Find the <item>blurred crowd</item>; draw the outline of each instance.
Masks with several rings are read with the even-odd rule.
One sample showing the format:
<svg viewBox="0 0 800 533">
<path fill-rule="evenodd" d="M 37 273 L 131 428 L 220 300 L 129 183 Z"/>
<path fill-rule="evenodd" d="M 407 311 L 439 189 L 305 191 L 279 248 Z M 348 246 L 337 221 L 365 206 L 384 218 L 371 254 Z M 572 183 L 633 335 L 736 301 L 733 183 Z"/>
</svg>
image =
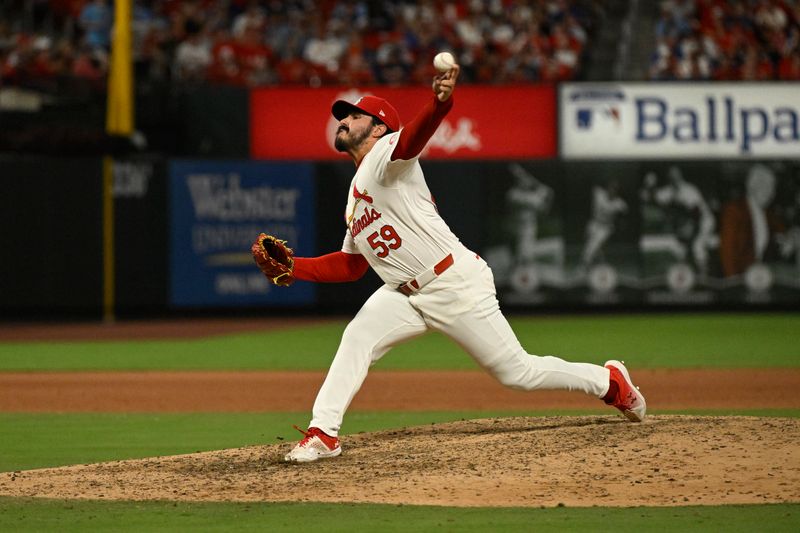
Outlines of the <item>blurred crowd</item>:
<svg viewBox="0 0 800 533">
<path fill-rule="evenodd" d="M 650 65 L 650 78 L 654 80 L 741 80 L 752 81 L 775 80 L 800 80 L 800 0 L 665 0 L 660 3 L 660 16 L 656 28 L 657 46 Z"/>
<path fill-rule="evenodd" d="M 462 67 L 461 82 L 502 84 L 558 81 L 578 78 L 601 9 L 598 0 L 288 0 L 133 0 L 133 58 L 137 79 L 193 83 L 217 83 L 244 86 L 403 85 L 429 81 L 434 74 L 432 57 L 441 50 L 453 51 Z M 113 22 L 113 0 L 7 0 L 0 21 L 0 72 L 3 84 L 35 85 L 66 77 L 79 78 L 102 86 L 108 70 L 110 38 Z"/>
</svg>

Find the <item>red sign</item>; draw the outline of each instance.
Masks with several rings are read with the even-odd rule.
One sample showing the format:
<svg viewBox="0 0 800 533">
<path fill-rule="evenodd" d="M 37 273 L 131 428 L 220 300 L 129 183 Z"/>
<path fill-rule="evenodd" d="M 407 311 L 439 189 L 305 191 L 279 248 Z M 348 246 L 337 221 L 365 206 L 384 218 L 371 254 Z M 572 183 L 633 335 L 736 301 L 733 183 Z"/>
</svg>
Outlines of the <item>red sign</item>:
<svg viewBox="0 0 800 533">
<path fill-rule="evenodd" d="M 456 88 L 454 106 L 429 142 L 424 157 L 428 159 L 494 159 L 551 158 L 556 156 L 556 95 L 554 86 L 512 87 L 489 87 L 470 86 Z M 261 89 L 252 91 L 250 98 L 250 135 L 251 157 L 256 159 L 289 160 L 331 160 L 347 158 L 332 147 L 337 123 L 331 114 L 331 106 L 338 98 L 353 102 L 365 94 L 374 94 L 387 99 L 398 111 L 403 123 L 412 119 L 432 93 L 430 89 L 373 87 L 362 91 L 332 88 L 312 89 Z"/>
</svg>

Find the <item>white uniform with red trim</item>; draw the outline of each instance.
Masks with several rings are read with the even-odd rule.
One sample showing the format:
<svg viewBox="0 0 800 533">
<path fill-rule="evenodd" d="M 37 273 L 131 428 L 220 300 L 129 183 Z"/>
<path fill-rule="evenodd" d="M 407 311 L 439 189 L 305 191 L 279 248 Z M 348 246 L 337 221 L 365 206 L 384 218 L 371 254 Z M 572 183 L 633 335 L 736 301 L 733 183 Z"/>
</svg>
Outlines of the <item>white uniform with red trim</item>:
<svg viewBox="0 0 800 533">
<path fill-rule="evenodd" d="M 434 329 L 449 336 L 467 351 L 480 365 L 506 386 L 524 390 L 545 389 L 578 390 L 602 399 L 609 387 L 609 369 L 593 364 L 567 362 L 559 358 L 530 355 L 523 349 L 499 308 L 492 273 L 485 261 L 462 244 L 439 215 L 417 159 L 390 161 L 400 133 L 393 133 L 380 139 L 361 162 L 351 185 L 345 216 L 349 227 L 341 251 L 362 254 L 385 283 L 366 302 L 345 330 L 338 350 L 315 402 L 310 427 L 318 427 L 330 436 L 337 436 L 346 410 L 365 379 L 369 368 L 393 346 Z M 397 288 L 412 280 L 409 288 L 403 293 Z"/>
<path fill-rule="evenodd" d="M 347 230 L 342 249 L 346 253 L 363 255 L 373 269 L 386 284 L 396 287 L 408 281 L 452 253 L 460 254 L 468 252 L 439 215 L 417 159 L 391 161 L 390 156 L 401 133 L 397 132 L 381 138 L 363 159 L 353 179 L 345 213 Z"/>
</svg>

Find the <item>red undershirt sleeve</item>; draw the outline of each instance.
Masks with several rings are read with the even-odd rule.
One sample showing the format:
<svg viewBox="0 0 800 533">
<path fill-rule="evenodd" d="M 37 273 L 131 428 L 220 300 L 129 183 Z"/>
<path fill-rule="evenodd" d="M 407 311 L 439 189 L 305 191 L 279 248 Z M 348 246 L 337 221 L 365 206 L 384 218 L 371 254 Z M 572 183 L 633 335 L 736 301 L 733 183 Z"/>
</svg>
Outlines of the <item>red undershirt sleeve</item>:
<svg viewBox="0 0 800 533">
<path fill-rule="evenodd" d="M 293 274 L 295 278 L 303 281 L 326 282 L 348 282 L 360 279 L 366 272 L 369 266 L 365 258 L 359 254 L 350 254 L 340 251 L 313 258 L 295 257 Z"/>
<path fill-rule="evenodd" d="M 412 121 L 404 126 L 400 133 L 398 143 L 391 156 L 391 160 L 410 160 L 420 154 L 444 118 L 453 106 L 453 96 L 441 103 L 437 97 L 433 96 Z"/>
</svg>

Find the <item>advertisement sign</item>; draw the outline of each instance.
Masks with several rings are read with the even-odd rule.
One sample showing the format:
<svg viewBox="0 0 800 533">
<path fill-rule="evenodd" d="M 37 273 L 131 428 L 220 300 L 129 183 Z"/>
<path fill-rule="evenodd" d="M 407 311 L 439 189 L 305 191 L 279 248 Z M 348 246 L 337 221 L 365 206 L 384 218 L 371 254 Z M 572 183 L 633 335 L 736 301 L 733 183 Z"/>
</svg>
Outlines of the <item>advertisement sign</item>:
<svg viewBox="0 0 800 533">
<path fill-rule="evenodd" d="M 560 87 L 560 139 L 562 156 L 566 158 L 622 159 L 757 158 L 793 158 L 800 152 L 800 83 L 765 84 L 749 83 L 694 83 L 622 84 L 604 83 L 600 84 L 565 84 Z"/>
<path fill-rule="evenodd" d="M 720 165 L 719 176 L 720 201 L 719 209 L 718 252 L 721 280 L 719 287 L 726 302 L 743 302 L 749 304 L 765 304 L 800 301 L 800 162 L 795 161 L 757 161 L 751 162 L 729 161 Z"/>
<path fill-rule="evenodd" d="M 501 303 L 519 306 L 541 306 L 571 304 L 582 306 L 645 305 L 649 306 L 790 305 L 800 303 L 800 162 L 767 160 L 714 162 L 687 160 L 642 161 L 524 161 L 476 165 L 476 172 L 492 179 L 482 195 L 485 200 L 485 236 L 480 252 L 492 268 Z"/>
<path fill-rule="evenodd" d="M 551 158 L 556 156 L 556 110 L 555 91 L 552 86 L 530 87 L 473 87 L 458 87 L 454 94 L 455 104 L 427 145 L 425 159 L 492 159 L 515 158 Z M 380 88 L 348 91 L 334 88 L 306 89 L 265 88 L 252 91 L 250 106 L 250 133 L 251 157 L 258 159 L 285 160 L 338 160 L 347 157 L 334 150 L 333 141 L 338 122 L 331 114 L 331 106 L 338 99 L 354 102 L 363 95 L 372 94 L 385 98 L 397 109 L 403 124 L 408 123 L 433 96 L 430 88 Z"/>
<path fill-rule="evenodd" d="M 300 305 L 312 303 L 314 298 L 313 284 L 298 283 L 288 288 L 279 288 L 270 284 L 255 265 L 249 247 L 261 231 L 286 240 L 298 256 L 313 256 L 315 245 L 315 192 L 311 165 L 298 163 L 274 163 L 243 161 L 174 161 L 170 168 L 171 235 L 170 266 L 171 304 L 177 306 L 220 306 L 277 304 Z"/>
<path fill-rule="evenodd" d="M 486 242 L 480 253 L 491 266 L 502 303 L 516 306 L 576 304 L 582 306 L 599 306 L 638 303 L 641 295 L 639 261 L 637 245 L 639 227 L 637 213 L 636 164 L 591 164 L 550 161 L 535 162 L 519 161 L 482 169 L 484 174 L 493 178 L 484 196 L 487 202 Z"/>
<path fill-rule="evenodd" d="M 483 217 L 486 243 L 480 252 L 492 269 L 499 297 L 503 303 L 515 305 L 544 305 L 563 301 L 564 291 L 574 282 L 566 267 L 564 224 L 564 211 L 567 192 L 560 162 L 550 161 L 533 163 L 525 161 L 510 161 L 505 163 L 481 166 L 481 174 L 491 177 L 491 184 L 482 196 L 486 202 L 487 216 Z"/>
<path fill-rule="evenodd" d="M 640 232 L 640 220 L 636 209 L 638 204 L 637 189 L 638 181 L 635 163 L 621 162 L 603 164 L 580 162 L 564 163 L 563 171 L 567 184 L 568 195 L 563 213 L 566 254 L 565 267 L 572 281 L 566 295 L 569 301 L 584 305 L 612 305 L 637 303 L 641 295 L 641 276 L 639 255 L 637 246 Z"/>
<path fill-rule="evenodd" d="M 646 302 L 652 304 L 708 304 L 717 302 L 719 294 L 715 289 L 720 287 L 720 273 L 718 256 L 719 238 L 718 222 L 720 201 L 718 173 L 719 164 L 704 162 L 675 162 L 665 163 L 660 161 L 643 165 L 639 172 L 641 180 L 639 190 L 642 229 L 639 241 L 642 269 L 642 288 L 647 290 Z"/>
<path fill-rule="evenodd" d="M 797 302 L 800 296 L 800 165 L 794 162 L 765 160 L 761 161 L 695 162 L 655 162 L 641 166 L 640 206 L 643 224 L 640 245 L 643 266 L 642 287 L 647 290 L 646 302 L 650 304 L 704 304 L 709 303 L 768 304 Z"/>
</svg>

